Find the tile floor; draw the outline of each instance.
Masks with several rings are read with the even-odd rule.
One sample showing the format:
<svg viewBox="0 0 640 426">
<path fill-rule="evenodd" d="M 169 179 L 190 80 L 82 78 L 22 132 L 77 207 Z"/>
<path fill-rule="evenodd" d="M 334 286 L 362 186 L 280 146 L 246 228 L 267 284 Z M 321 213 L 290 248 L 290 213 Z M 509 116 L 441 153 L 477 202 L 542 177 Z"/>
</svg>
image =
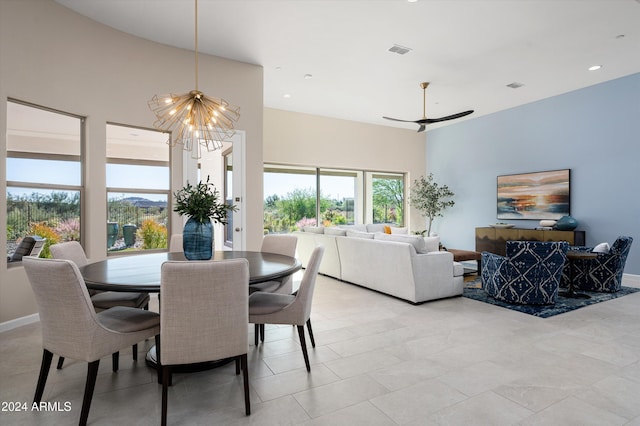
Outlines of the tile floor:
<svg viewBox="0 0 640 426">
<path fill-rule="evenodd" d="M 268 325 L 265 345 L 254 346 L 251 326 L 249 350 L 252 415 L 244 416 L 241 375 L 236 377 L 233 364 L 211 371 L 175 376 L 169 396 L 169 423 L 173 425 L 506 425 L 640 425 L 640 292 L 545 320 L 460 297 L 415 306 L 375 292 L 319 276 L 312 316 L 317 345 L 311 352 L 312 372 L 307 374 L 294 327 Z M 63 370 L 52 369 L 45 392 L 44 401 L 72 404 L 70 412 L 6 412 L 8 402 L 32 402 L 41 356 L 39 324 L 32 324 L 0 334 L 0 425 L 77 425 L 87 365 L 68 360 Z M 157 425 L 160 418 L 161 392 L 153 371 L 142 362 L 132 362 L 129 349 L 122 352 L 119 373 L 112 373 L 110 358 L 103 359 L 88 423 L 95 425 Z"/>
</svg>

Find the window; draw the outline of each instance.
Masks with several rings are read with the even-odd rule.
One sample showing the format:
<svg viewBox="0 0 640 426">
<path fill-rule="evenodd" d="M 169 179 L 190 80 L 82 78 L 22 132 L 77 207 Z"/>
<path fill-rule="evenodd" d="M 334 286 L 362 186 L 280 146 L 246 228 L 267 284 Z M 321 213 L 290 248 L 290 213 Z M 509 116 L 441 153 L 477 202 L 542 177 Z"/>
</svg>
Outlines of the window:
<svg viewBox="0 0 640 426">
<path fill-rule="evenodd" d="M 266 165 L 264 173 L 264 233 L 283 233 L 295 231 L 305 226 L 332 226 L 346 224 L 371 223 L 390 223 L 400 226 L 404 224 L 404 173 L 382 173 L 337 169 Z"/>
<path fill-rule="evenodd" d="M 270 166 L 265 168 L 264 175 L 264 233 L 286 233 L 294 231 L 304 226 L 317 226 L 317 189 L 316 169 L 299 167 L 286 167 Z"/>
<path fill-rule="evenodd" d="M 319 174 L 320 178 L 319 182 L 320 192 L 320 207 L 319 212 L 323 226 L 332 226 L 344 224 L 356 224 L 356 199 L 358 180 L 361 179 L 362 173 L 358 172 L 342 170 L 320 169 Z"/>
<path fill-rule="evenodd" d="M 371 202 L 368 204 L 372 206 L 371 215 L 373 223 L 388 223 L 398 225 L 404 224 L 404 176 L 400 174 L 367 173 L 368 182 L 371 186 Z"/>
<path fill-rule="evenodd" d="M 7 103 L 7 149 L 6 168 L 7 194 L 7 253 L 9 259 L 25 236 L 33 235 L 47 239 L 39 257 L 50 257 L 49 246 L 59 242 L 81 239 L 82 155 L 84 118 L 10 99 Z"/>
<path fill-rule="evenodd" d="M 167 248 L 169 223 L 170 177 L 170 151 L 166 133 L 114 124 L 107 124 L 106 133 L 107 162 L 106 169 L 108 221 L 106 227 L 108 252 L 126 252 Z"/>
</svg>

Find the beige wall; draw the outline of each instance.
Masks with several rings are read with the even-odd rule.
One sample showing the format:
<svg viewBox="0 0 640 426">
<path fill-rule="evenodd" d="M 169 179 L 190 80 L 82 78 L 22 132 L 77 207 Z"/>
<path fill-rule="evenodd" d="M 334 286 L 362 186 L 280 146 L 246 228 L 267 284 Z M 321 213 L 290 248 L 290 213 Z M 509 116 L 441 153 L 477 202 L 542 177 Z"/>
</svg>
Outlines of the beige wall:
<svg viewBox="0 0 640 426">
<path fill-rule="evenodd" d="M 408 174 L 408 184 L 425 173 L 425 140 L 424 133 L 418 133 L 414 130 L 401 129 L 266 108 L 264 112 L 264 162 L 282 164 L 318 167 L 342 168 L 373 171 L 404 172 Z M 407 225 L 413 230 L 425 230 L 425 221 L 418 211 L 410 208 Z"/>
<path fill-rule="evenodd" d="M 134 37 L 104 26 L 81 16 L 49 0 L 9 1 L 1 0 L 0 5 L 0 174 L 0 223 L 6 223 L 6 175 L 5 164 L 6 142 L 6 99 L 10 97 L 86 117 L 86 180 L 85 248 L 92 261 L 106 257 L 105 122 L 113 122 L 151 128 L 154 118 L 146 103 L 155 94 L 188 92 L 194 88 L 193 52 L 169 47 Z M 241 108 L 241 117 L 236 127 L 246 132 L 246 148 L 247 190 L 247 249 L 258 249 L 262 238 L 262 169 L 263 71 L 261 67 L 200 54 L 199 87 L 204 93 L 222 97 Z M 7 269 L 5 262 L 0 262 L 0 324 L 37 312 L 31 291 L 22 267 Z M 182 151 L 174 150 L 172 184 L 174 190 L 182 185 Z M 0 246 L 6 246 L 6 232 L 0 232 Z M 174 215 L 174 223 L 182 223 Z"/>
</svg>

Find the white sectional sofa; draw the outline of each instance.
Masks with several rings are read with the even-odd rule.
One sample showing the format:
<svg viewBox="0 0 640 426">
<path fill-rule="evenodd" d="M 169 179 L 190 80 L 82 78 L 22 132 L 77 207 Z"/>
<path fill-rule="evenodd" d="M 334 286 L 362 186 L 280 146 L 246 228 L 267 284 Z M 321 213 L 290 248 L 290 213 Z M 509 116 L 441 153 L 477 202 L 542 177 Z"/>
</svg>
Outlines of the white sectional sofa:
<svg viewBox="0 0 640 426">
<path fill-rule="evenodd" d="M 376 224 L 337 228 L 308 228 L 293 233 L 298 237 L 297 254 L 304 268 L 315 245 L 324 245 L 325 251 L 319 272 L 329 276 L 365 287 L 415 303 L 460 295 L 463 291 L 463 265 L 453 261 L 452 253 L 438 250 L 439 241 L 437 237 L 427 238 L 411 235 L 386 234 L 382 232 L 383 225 Z"/>
</svg>

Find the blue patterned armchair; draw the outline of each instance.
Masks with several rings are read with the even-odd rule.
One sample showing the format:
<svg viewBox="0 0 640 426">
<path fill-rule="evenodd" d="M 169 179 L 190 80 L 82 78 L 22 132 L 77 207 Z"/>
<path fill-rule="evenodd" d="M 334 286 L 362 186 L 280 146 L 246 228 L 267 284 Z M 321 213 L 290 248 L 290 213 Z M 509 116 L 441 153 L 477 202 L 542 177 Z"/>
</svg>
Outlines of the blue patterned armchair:
<svg viewBox="0 0 640 426">
<path fill-rule="evenodd" d="M 481 273 L 483 289 L 492 297 L 509 303 L 543 305 L 555 304 L 566 258 L 566 253 L 569 247 L 567 242 L 506 241 L 506 257 L 486 252 L 482 252 L 482 269 Z"/>
<path fill-rule="evenodd" d="M 608 253 L 597 253 L 596 259 L 574 260 L 575 273 L 574 282 L 574 289 L 586 291 L 609 292 L 616 292 L 621 289 L 623 273 L 626 261 L 633 239 L 632 237 L 626 236 L 619 236 L 612 245 Z M 570 272 L 569 265 L 566 265 L 563 276 L 564 286 L 568 287 Z M 574 251 L 591 252 L 594 247 L 586 247 L 572 246 L 569 250 Z"/>
</svg>

